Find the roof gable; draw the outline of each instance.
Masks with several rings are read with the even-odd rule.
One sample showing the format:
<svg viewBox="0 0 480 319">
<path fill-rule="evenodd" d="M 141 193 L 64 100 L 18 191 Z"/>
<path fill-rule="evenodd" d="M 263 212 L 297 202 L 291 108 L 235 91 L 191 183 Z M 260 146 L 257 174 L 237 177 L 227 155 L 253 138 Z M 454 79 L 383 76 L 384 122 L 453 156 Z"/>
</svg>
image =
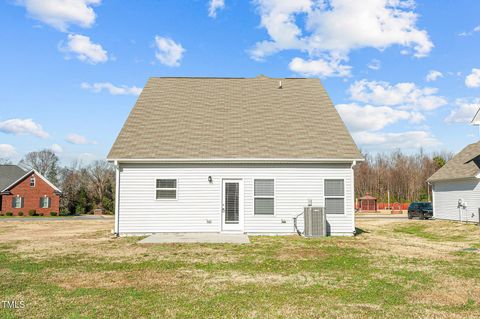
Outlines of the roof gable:
<svg viewBox="0 0 480 319">
<path fill-rule="evenodd" d="M 432 175 L 427 181 L 432 182 L 443 180 L 447 180 L 469 178 L 475 178 L 480 172 L 480 160 L 480 142 L 476 142 L 478 143 L 471 144 L 466 147 L 445 164 L 445 165 Z"/>
<path fill-rule="evenodd" d="M 262 76 L 254 78 L 151 78 L 147 83 L 116 140 L 108 156 L 110 160 L 121 159 L 162 159 L 166 160 L 197 159 L 362 159 L 360 153 L 323 87 L 318 79 L 297 79 L 289 78 L 275 79 Z"/>
<path fill-rule="evenodd" d="M 33 169 L 32 169 L 21 176 L 15 180 L 13 181 L 5 187 L 4 188 L 0 188 L 0 192 L 4 192 L 8 191 L 15 186 L 33 174 L 34 174 L 39 177 L 54 190 L 59 193 L 61 193 L 61 190 L 53 184 L 45 177 L 37 171 Z"/>
<path fill-rule="evenodd" d="M 26 172 L 18 166 L 16 165 L 0 165 L 0 191 L 1 191 L 9 185 L 17 180 L 25 174 Z"/>
</svg>

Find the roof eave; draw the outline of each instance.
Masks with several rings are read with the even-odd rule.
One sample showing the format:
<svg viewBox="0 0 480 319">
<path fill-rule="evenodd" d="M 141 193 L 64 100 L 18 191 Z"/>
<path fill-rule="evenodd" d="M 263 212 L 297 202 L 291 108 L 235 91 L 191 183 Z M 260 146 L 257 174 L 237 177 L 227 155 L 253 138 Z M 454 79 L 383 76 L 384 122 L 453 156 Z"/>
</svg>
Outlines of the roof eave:
<svg viewBox="0 0 480 319">
<path fill-rule="evenodd" d="M 431 184 L 431 183 L 449 181 L 467 180 L 474 179 L 480 179 L 480 174 L 476 174 L 478 175 L 472 176 L 457 177 L 447 178 L 432 179 L 428 179 L 427 182 Z"/>
<path fill-rule="evenodd" d="M 349 163 L 363 161 L 365 160 L 362 158 L 290 158 L 209 158 L 211 159 L 195 158 L 176 159 L 168 158 L 149 159 L 141 158 L 107 158 L 108 162 L 125 163 Z"/>
</svg>

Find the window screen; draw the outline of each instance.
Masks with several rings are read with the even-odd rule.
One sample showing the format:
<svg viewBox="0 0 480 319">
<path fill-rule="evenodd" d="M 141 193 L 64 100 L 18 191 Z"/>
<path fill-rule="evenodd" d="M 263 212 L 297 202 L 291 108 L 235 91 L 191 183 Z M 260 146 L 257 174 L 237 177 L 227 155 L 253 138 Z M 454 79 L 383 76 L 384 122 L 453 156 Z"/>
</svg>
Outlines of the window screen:
<svg viewBox="0 0 480 319">
<path fill-rule="evenodd" d="M 344 180 L 338 179 L 327 179 L 324 186 L 325 188 L 325 212 L 328 214 L 345 214 L 345 206 L 344 208 L 345 201 L 344 184 Z"/>
<path fill-rule="evenodd" d="M 331 214 L 344 214 L 344 198 L 326 198 L 325 201 L 325 207 L 326 213 Z"/>
<path fill-rule="evenodd" d="M 177 197 L 177 180 L 175 179 L 157 179 L 156 182 L 156 199 L 176 199 Z"/>
<path fill-rule="evenodd" d="M 274 179 L 255 179 L 254 182 L 254 214 L 259 215 L 274 215 Z"/>
<path fill-rule="evenodd" d="M 344 180 L 335 180 L 331 179 L 333 180 L 325 180 L 325 196 L 344 196 Z"/>
</svg>

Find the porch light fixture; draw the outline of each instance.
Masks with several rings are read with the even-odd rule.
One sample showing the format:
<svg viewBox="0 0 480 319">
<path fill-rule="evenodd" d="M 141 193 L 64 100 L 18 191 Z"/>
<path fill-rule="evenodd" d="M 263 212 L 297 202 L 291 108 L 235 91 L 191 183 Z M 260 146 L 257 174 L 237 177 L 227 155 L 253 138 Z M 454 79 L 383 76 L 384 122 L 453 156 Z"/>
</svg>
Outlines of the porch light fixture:
<svg viewBox="0 0 480 319">
<path fill-rule="evenodd" d="M 213 181 L 211 176 L 208 176 L 208 182 L 211 183 L 213 182 L 211 181 Z"/>
</svg>

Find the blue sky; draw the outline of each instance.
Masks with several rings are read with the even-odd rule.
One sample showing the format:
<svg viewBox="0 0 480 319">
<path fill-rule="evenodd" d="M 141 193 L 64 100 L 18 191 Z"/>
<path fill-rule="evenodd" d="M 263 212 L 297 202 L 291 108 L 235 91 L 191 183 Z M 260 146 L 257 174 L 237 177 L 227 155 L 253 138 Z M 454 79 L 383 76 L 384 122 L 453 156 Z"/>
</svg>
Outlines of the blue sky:
<svg viewBox="0 0 480 319">
<path fill-rule="evenodd" d="M 478 140 L 479 130 L 468 123 L 480 104 L 480 17 L 480 2 L 473 0 L 416 1 L 384 0 L 355 1 L 351 0 L 308 0 L 288 1 L 274 0 L 152 1 L 66 0 L 8 0 L 0 2 L 0 39 L 3 44 L 0 52 L 1 102 L 0 107 L 0 156 L 16 161 L 27 152 L 44 148 L 52 148 L 66 165 L 77 158 L 85 162 L 105 157 L 147 79 L 153 76 L 202 76 L 253 77 L 259 74 L 275 77 L 313 77 L 320 78 L 360 148 L 369 152 L 389 151 L 399 148 L 409 153 L 422 147 L 429 151 L 458 151 L 468 144 Z"/>
</svg>

